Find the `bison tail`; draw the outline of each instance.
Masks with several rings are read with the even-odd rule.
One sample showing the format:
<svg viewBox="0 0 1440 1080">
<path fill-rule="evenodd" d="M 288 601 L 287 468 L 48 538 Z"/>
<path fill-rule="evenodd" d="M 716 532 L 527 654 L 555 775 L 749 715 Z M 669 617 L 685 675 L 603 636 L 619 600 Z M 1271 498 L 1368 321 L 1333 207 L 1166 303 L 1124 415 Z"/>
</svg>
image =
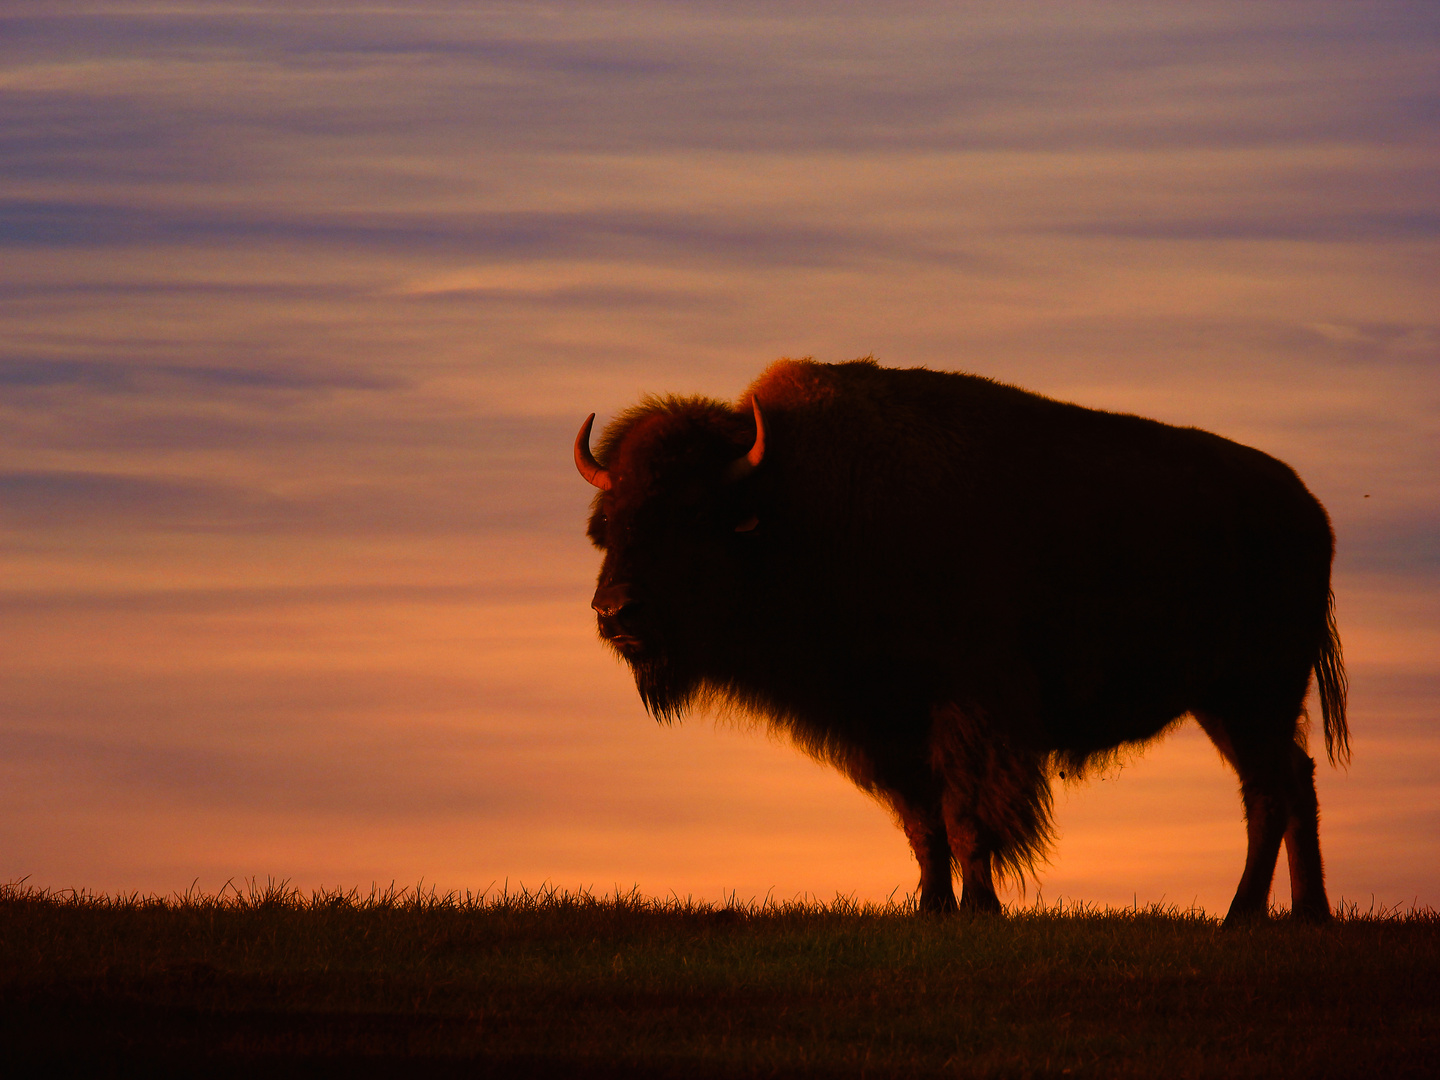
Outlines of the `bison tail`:
<svg viewBox="0 0 1440 1080">
<path fill-rule="evenodd" d="M 1332 591 L 1328 598 L 1325 633 L 1314 668 L 1318 687 L 1324 730 L 1327 754 L 1332 764 L 1348 765 L 1351 759 L 1348 724 L 1346 718 L 1346 705 L 1348 685 L 1335 615 L 1334 596 Z"/>
</svg>

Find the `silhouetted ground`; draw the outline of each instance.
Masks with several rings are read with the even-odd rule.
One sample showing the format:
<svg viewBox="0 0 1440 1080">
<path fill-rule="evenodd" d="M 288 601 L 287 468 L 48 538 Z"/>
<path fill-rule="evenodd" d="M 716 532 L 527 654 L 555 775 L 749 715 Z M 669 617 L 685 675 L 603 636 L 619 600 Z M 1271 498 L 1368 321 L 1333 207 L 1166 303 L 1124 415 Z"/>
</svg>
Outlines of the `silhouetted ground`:
<svg viewBox="0 0 1440 1080">
<path fill-rule="evenodd" d="M 1007 918 L 937 919 L 848 902 L 727 907 L 546 892 L 476 898 L 417 893 L 301 895 L 282 886 L 212 896 L 157 898 L 51 894 L 13 885 L 0 887 L 0 1044 L 10 1065 L 81 1065 L 104 1072 L 203 1067 L 207 1072 L 390 1070 L 438 1075 L 613 1076 L 1395 1076 L 1440 1074 L 1440 915 L 1433 911 L 1347 915 L 1323 929 L 1279 921 L 1226 932 L 1206 916 L 1174 910 L 1027 910 Z"/>
</svg>

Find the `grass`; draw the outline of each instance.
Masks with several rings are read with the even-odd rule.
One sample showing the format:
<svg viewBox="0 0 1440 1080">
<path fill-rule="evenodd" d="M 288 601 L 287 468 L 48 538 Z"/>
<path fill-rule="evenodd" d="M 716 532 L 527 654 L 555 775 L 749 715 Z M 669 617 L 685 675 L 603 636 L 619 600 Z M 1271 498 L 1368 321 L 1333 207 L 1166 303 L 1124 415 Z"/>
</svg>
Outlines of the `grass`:
<svg viewBox="0 0 1440 1080">
<path fill-rule="evenodd" d="M 207 1061 L 206 1070 L 323 1064 L 485 1075 L 886 1076 L 1278 1076 L 1435 1075 L 1440 1068 L 1440 916 L 1432 910 L 1365 912 L 1352 908 L 1326 928 L 1276 921 L 1228 931 L 1200 912 L 1172 909 L 1104 910 L 1086 906 L 1021 908 L 1005 919 L 916 917 L 905 905 L 774 903 L 725 905 L 544 890 L 465 895 L 414 891 L 301 893 L 282 884 L 164 898 L 46 892 L 20 884 L 0 886 L 0 1043 L 15 1060 L 159 1067 Z"/>
</svg>

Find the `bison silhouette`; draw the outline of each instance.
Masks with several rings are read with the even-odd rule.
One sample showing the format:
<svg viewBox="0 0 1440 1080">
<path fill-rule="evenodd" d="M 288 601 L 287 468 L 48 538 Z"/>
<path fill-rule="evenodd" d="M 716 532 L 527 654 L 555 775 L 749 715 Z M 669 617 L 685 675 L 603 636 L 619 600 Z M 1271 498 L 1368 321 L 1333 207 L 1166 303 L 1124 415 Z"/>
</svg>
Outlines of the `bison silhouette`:
<svg viewBox="0 0 1440 1080">
<path fill-rule="evenodd" d="M 593 602 L 601 637 L 630 665 L 644 706 L 658 719 L 675 720 L 692 707 L 722 705 L 760 716 L 893 809 L 919 862 L 921 911 L 955 911 L 954 870 L 961 876 L 960 910 L 999 911 L 995 875 L 1030 873 L 1052 837 L 1050 775 L 1080 776 L 1192 714 L 1239 775 L 1248 835 L 1247 861 L 1226 922 L 1265 914 L 1281 841 L 1287 846 L 1294 916 L 1327 920 L 1313 761 L 1305 751 L 1304 701 L 1314 672 L 1330 761 L 1347 760 L 1346 685 L 1329 584 L 1334 539 L 1326 512 L 1289 467 L 1264 453 L 1203 431 L 1063 403 L 974 375 L 881 367 L 869 359 L 835 365 L 782 359 L 766 370 L 735 405 L 700 397 L 648 398 L 615 419 L 591 453 L 592 413 L 575 440 L 575 464 L 597 492 L 587 532 L 604 557 Z"/>
</svg>

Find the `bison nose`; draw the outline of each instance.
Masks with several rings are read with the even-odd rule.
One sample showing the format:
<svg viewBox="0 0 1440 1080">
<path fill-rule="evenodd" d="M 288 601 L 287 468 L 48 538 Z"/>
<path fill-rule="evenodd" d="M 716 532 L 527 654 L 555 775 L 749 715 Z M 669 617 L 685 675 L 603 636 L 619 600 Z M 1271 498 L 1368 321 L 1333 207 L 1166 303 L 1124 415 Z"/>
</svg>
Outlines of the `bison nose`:
<svg viewBox="0 0 1440 1080">
<path fill-rule="evenodd" d="M 625 583 L 598 587 L 592 600 L 592 607 L 601 617 L 616 617 L 631 601 L 628 587 Z"/>
<path fill-rule="evenodd" d="M 634 640 L 636 616 L 639 605 L 631 596 L 628 586 L 620 584 L 598 587 L 591 603 L 598 616 L 602 634 L 612 640 Z"/>
</svg>

